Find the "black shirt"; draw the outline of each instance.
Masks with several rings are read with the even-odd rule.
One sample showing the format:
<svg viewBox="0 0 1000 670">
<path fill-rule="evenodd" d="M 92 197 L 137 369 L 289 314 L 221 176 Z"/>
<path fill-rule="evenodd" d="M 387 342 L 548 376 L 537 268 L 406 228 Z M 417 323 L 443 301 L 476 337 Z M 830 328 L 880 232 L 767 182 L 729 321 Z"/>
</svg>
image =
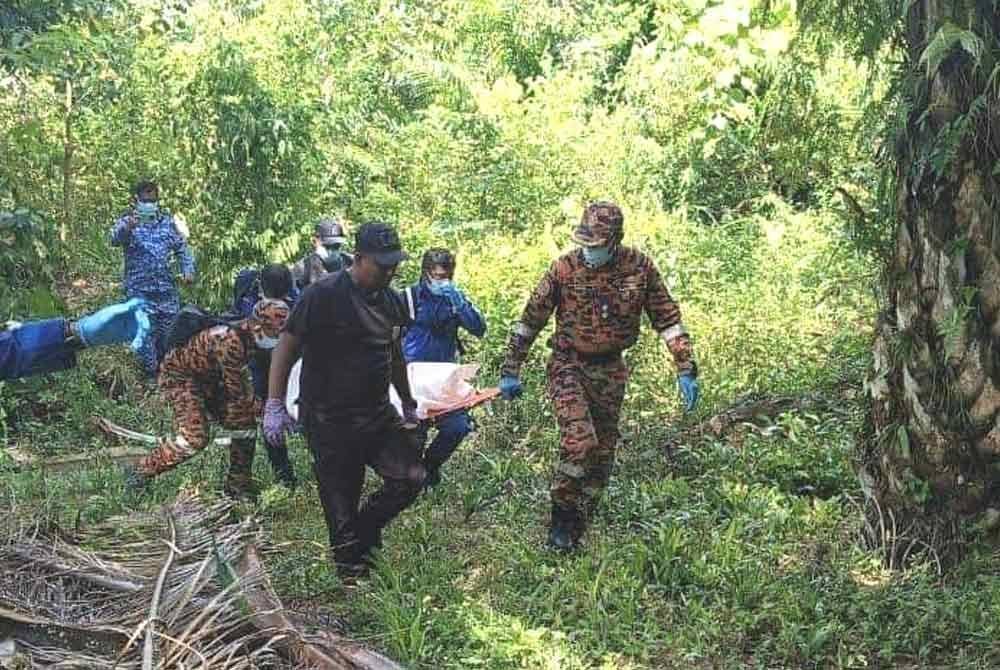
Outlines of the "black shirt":
<svg viewBox="0 0 1000 670">
<path fill-rule="evenodd" d="M 389 288 L 367 295 L 359 290 L 347 271 L 341 271 L 327 276 L 307 287 L 284 328 L 302 342 L 302 374 L 300 382 L 300 402 L 304 407 L 327 411 L 370 411 L 378 409 L 388 402 L 388 391 L 392 375 L 392 349 L 409 320 L 406 308 L 398 294 Z"/>
</svg>

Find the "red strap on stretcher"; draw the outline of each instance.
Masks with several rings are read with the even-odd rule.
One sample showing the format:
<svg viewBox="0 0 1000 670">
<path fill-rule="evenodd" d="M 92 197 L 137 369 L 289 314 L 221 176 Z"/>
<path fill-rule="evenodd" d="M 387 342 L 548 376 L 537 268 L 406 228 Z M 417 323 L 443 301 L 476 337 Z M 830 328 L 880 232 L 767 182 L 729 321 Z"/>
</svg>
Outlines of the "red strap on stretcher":
<svg viewBox="0 0 1000 670">
<path fill-rule="evenodd" d="M 479 405 L 494 400 L 502 394 L 497 386 L 479 391 L 457 404 L 444 408 L 429 410 L 427 413 L 427 419 L 435 419 L 450 413 L 457 411 L 470 409 Z"/>
</svg>

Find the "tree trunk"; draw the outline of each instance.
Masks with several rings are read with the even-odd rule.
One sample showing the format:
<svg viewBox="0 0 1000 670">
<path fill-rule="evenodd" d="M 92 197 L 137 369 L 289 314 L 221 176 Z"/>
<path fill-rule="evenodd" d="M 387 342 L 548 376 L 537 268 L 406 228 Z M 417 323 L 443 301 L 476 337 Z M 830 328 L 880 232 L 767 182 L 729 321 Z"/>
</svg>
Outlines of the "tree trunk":
<svg viewBox="0 0 1000 670">
<path fill-rule="evenodd" d="M 940 567 L 961 555 L 962 528 L 980 520 L 995 524 L 1000 503 L 1000 219 L 996 205 L 1000 187 L 993 172 L 1000 149 L 996 82 L 990 82 L 1000 25 L 1000 11 L 994 3 L 957 0 L 915 0 L 905 16 L 906 96 L 911 107 L 896 146 L 896 250 L 884 279 L 886 301 L 876 326 L 873 367 L 868 383 L 869 415 L 859 449 L 859 470 L 866 495 L 869 538 L 883 549 L 890 567 L 902 567 L 920 551 L 939 560 Z M 986 46 L 977 56 L 971 34 Z M 943 38 L 967 30 L 962 39 Z"/>
</svg>

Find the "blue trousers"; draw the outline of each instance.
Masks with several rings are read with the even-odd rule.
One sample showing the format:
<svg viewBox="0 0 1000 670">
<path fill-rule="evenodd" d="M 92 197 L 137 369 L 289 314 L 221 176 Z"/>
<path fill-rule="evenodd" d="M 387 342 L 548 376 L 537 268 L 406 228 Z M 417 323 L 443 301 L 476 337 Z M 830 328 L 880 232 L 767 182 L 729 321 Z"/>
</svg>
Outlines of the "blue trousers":
<svg viewBox="0 0 1000 670">
<path fill-rule="evenodd" d="M 144 298 L 148 303 L 147 313 L 150 320 L 150 333 L 136 353 L 140 363 L 148 375 L 155 377 L 158 371 L 158 367 L 166 353 L 165 346 L 166 337 L 180 310 L 180 299 L 178 294 L 151 294 L 138 291 L 128 291 L 127 298 L 137 297 Z"/>
<path fill-rule="evenodd" d="M 70 369 L 76 365 L 76 355 L 77 345 L 67 345 L 65 341 L 65 320 L 59 318 L 25 323 L 16 329 L 0 331 L 0 379 L 5 380 Z"/>
<path fill-rule="evenodd" d="M 427 437 L 431 423 L 437 428 L 437 434 L 426 450 L 424 457 L 425 467 L 430 471 L 438 470 L 451 456 L 463 440 L 473 429 L 471 417 L 467 411 L 463 410 L 448 414 L 433 422 L 426 422 L 422 423 L 419 429 L 421 443 L 426 442 Z"/>
</svg>

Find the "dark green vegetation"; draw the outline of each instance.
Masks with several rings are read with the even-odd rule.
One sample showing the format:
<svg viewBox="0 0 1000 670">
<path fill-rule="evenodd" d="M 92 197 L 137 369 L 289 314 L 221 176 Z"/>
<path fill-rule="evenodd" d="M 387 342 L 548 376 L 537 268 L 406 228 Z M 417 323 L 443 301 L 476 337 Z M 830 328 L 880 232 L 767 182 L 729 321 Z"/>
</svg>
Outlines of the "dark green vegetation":
<svg viewBox="0 0 1000 670">
<path fill-rule="evenodd" d="M 970 529 L 967 557 L 943 578 L 931 556 L 904 573 L 886 570 L 882 555 L 863 550 L 862 490 L 854 473 L 855 443 L 867 409 L 862 387 L 877 312 L 871 289 L 892 244 L 894 179 L 885 180 L 894 144 L 879 139 L 901 84 L 878 65 L 898 55 L 890 45 L 903 3 L 878 3 L 885 16 L 831 2 L 809 16 L 817 31 L 804 34 L 789 3 L 744 0 L 552 3 L 536 0 L 393 3 L 362 0 L 351 2 L 93 2 L 20 2 L 0 8 L 0 302 L 5 318 L 79 312 L 116 298 L 120 260 L 105 236 L 133 178 L 158 175 L 166 204 L 187 217 L 202 274 L 187 298 L 221 306 L 234 270 L 244 264 L 296 258 L 320 213 L 338 212 L 357 222 L 374 216 L 397 223 L 410 250 L 441 243 L 459 248 L 458 281 L 486 313 L 491 331 L 469 356 L 483 363 L 482 381 L 493 384 L 506 334 L 535 278 L 568 241 L 569 227 L 588 198 L 614 198 L 626 208 L 626 240 L 651 252 L 680 302 L 701 364 L 704 398 L 697 417 L 682 419 L 667 354 L 648 331 L 629 357 L 633 375 L 622 428 L 626 438 L 608 496 L 581 554 L 563 561 L 542 548 L 557 432 L 541 386 L 545 347 L 535 348 L 523 401 L 478 413 L 479 430 L 445 471 L 446 485 L 421 499 L 393 528 L 377 572 L 355 589 L 343 588 L 325 562 L 325 532 L 311 480 L 292 496 L 274 486 L 262 458 L 255 469 L 264 490 L 259 510 L 279 549 L 270 561 L 280 592 L 291 604 L 331 611 L 357 633 L 414 668 L 548 668 L 993 666 L 1000 594 L 988 533 Z M 96 414 L 150 433 L 169 429 L 169 414 L 124 351 L 96 351 L 68 374 L 0 385 L 0 430 L 7 445 L 39 455 L 98 450 L 106 444 L 88 422 Z M 76 472 L 16 471 L 0 448 L 0 488 L 4 506 L 74 524 L 95 523 L 128 505 L 117 469 L 102 461 Z M 720 439 L 684 437 L 671 460 L 659 448 L 665 438 L 749 394 L 813 394 L 821 402 Z M 146 506 L 172 498 L 181 486 L 215 491 L 221 483 L 225 454 L 211 450 L 155 484 Z M 308 472 L 308 458 L 297 439 L 292 447 L 299 472 Z M 934 61 L 966 46 L 959 35 Z M 859 63 L 846 56 L 862 49 L 878 57 Z"/>
</svg>

